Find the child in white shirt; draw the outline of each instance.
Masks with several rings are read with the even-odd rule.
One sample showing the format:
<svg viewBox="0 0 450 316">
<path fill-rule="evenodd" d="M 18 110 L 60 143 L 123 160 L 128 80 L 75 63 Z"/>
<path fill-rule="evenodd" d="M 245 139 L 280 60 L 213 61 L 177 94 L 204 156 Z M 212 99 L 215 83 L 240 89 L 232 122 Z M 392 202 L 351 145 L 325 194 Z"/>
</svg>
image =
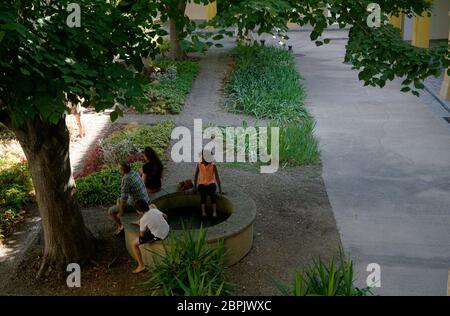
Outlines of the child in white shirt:
<svg viewBox="0 0 450 316">
<path fill-rule="evenodd" d="M 152 204 L 149 205 L 145 200 L 138 200 L 135 204 L 136 211 L 141 217 L 139 221 L 132 223 L 140 226 L 140 231 L 139 236 L 133 243 L 133 252 L 138 263 L 138 267 L 132 273 L 140 273 L 146 269 L 142 259 L 142 256 L 139 245 L 146 243 L 150 243 L 159 240 L 163 240 L 167 238 L 169 231 L 169 226 L 166 220 L 167 215 L 157 209 L 156 205 Z"/>
</svg>

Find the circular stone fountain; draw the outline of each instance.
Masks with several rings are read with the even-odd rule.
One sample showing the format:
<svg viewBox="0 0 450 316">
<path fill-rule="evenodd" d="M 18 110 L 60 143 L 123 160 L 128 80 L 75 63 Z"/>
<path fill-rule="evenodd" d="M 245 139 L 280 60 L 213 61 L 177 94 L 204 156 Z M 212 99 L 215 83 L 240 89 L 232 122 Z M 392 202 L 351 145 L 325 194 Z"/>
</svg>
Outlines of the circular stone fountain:
<svg viewBox="0 0 450 316">
<path fill-rule="evenodd" d="M 210 213 L 211 207 L 208 202 L 206 207 L 209 218 L 205 221 L 201 221 L 200 195 L 194 193 L 190 190 L 182 192 L 177 192 L 176 186 L 163 187 L 160 192 L 151 195 L 152 201 L 160 210 L 168 215 L 168 220 L 171 230 L 171 235 L 181 234 L 182 221 L 185 227 L 197 231 L 201 223 L 206 233 L 207 243 L 213 243 L 223 239 L 225 247 L 229 254 L 226 262 L 228 266 L 235 264 L 240 260 L 250 251 L 253 241 L 253 224 L 256 214 L 256 206 L 253 200 L 248 196 L 240 191 L 232 190 L 226 190 L 226 195 L 217 196 L 217 207 L 218 215 L 217 219 L 212 219 Z M 130 223 L 136 221 L 139 216 L 135 213 L 127 213 L 121 218 L 125 228 L 125 237 L 126 247 L 129 253 L 133 256 L 132 249 L 132 242 L 138 237 L 139 231 L 139 227 Z M 164 255 L 164 251 L 163 242 L 166 247 L 170 247 L 170 236 L 165 240 L 141 245 L 141 252 L 145 265 L 153 265 L 153 260 L 154 252 Z"/>
</svg>

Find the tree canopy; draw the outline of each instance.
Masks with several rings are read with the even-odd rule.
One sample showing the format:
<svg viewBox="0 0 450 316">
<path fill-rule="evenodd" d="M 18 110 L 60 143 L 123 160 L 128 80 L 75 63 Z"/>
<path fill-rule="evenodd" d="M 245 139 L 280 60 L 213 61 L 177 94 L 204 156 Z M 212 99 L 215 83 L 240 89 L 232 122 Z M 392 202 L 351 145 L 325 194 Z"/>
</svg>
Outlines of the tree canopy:
<svg viewBox="0 0 450 316">
<path fill-rule="evenodd" d="M 402 86 L 402 91 L 407 92 L 411 90 L 413 94 L 418 95 L 417 89 L 423 89 L 422 81 L 426 78 L 433 75 L 439 76 L 442 67 L 447 68 L 450 64 L 448 47 L 433 49 L 425 49 L 412 46 L 401 38 L 399 29 L 387 23 L 389 15 L 397 16 L 402 13 L 409 17 L 430 14 L 432 3 L 426 0 L 390 0 L 376 1 L 381 6 L 381 27 L 370 27 L 366 21 L 369 15 L 368 6 L 375 1 L 368 0 L 252 0 L 231 0 L 221 2 L 222 7 L 217 16 L 210 24 L 216 27 L 230 27 L 237 24 L 238 34 L 243 35 L 246 30 L 255 30 L 259 33 L 282 34 L 288 30 L 287 22 L 295 23 L 301 26 L 309 25 L 312 29 L 310 37 L 318 46 L 329 43 L 331 39 L 323 38 L 323 32 L 329 26 L 336 24 L 341 28 L 349 28 L 349 39 L 346 49 L 346 61 L 351 63 L 355 69 L 359 70 L 359 79 L 364 81 L 366 85 L 383 87 L 389 81 L 399 77 L 403 79 Z M 330 15 L 323 14 L 326 7 Z"/>
<path fill-rule="evenodd" d="M 91 101 L 97 111 L 109 108 L 116 101 L 138 106 L 135 97 L 141 94 L 141 77 L 128 69 L 132 66 L 137 70 L 142 69 L 141 53 L 156 51 L 156 42 L 151 40 L 154 36 L 166 34 L 159 24 L 152 23 L 157 14 L 156 7 L 150 1 L 142 0 L 136 1 L 130 13 L 124 14 L 116 7 L 105 1 L 77 0 L 81 8 L 81 27 L 69 27 L 66 22 L 71 12 L 66 10 L 70 0 L 48 1 L 43 0 L 21 1 L 2 1 L 0 15 L 0 105 L 1 121 L 19 124 L 37 115 L 51 122 L 57 123 L 66 109 L 66 100 L 65 93 L 75 94 Z M 113 61 L 117 56 L 125 60 L 128 67 Z"/>
</svg>

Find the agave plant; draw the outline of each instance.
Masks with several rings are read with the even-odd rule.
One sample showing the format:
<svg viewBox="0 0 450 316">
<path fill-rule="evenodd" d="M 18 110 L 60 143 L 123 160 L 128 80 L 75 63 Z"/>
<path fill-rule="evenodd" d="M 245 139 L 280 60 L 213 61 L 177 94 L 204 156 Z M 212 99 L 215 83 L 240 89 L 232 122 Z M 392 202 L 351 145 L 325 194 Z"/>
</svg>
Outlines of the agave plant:
<svg viewBox="0 0 450 316">
<path fill-rule="evenodd" d="M 345 259 L 341 251 L 337 265 L 332 257 L 326 264 L 320 258 L 313 261 L 312 265 L 304 269 L 300 272 L 295 273 L 293 285 L 289 287 L 284 286 L 276 282 L 276 285 L 281 295 L 288 296 L 306 296 L 310 295 L 327 296 L 365 296 L 372 293 L 369 287 L 361 289 L 355 286 L 353 263 L 349 257 Z"/>
<path fill-rule="evenodd" d="M 204 229 L 200 228 L 196 235 L 193 231 L 185 229 L 183 224 L 183 231 L 180 236 L 170 235 L 170 246 L 164 245 L 164 253 L 153 252 L 154 266 L 149 269 L 150 279 L 143 284 L 148 287 L 152 295 L 159 294 L 174 296 L 182 295 L 185 296 L 212 296 L 225 295 L 230 294 L 231 284 L 225 280 L 226 276 L 226 270 L 225 261 L 226 255 L 223 241 L 213 244 L 208 244 Z"/>
<path fill-rule="evenodd" d="M 208 274 L 197 269 L 188 268 L 187 272 L 188 276 L 188 283 L 184 284 L 181 280 L 177 278 L 178 283 L 183 291 L 185 296 L 221 296 L 225 285 L 225 281 L 221 282 L 217 289 L 217 277 L 208 278 Z"/>
</svg>

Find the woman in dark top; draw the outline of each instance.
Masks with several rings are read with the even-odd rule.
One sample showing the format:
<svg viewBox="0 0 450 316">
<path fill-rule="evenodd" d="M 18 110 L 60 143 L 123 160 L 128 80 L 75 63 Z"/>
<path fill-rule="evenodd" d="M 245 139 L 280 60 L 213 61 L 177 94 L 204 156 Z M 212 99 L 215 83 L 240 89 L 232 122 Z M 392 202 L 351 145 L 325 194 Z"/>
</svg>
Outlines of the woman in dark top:
<svg viewBox="0 0 450 316">
<path fill-rule="evenodd" d="M 153 193 L 157 192 L 161 190 L 161 181 L 163 169 L 162 163 L 155 152 L 151 147 L 146 147 L 144 150 L 144 155 L 146 162 L 143 166 L 142 171 L 142 179 L 147 189 L 148 193 Z"/>
</svg>

